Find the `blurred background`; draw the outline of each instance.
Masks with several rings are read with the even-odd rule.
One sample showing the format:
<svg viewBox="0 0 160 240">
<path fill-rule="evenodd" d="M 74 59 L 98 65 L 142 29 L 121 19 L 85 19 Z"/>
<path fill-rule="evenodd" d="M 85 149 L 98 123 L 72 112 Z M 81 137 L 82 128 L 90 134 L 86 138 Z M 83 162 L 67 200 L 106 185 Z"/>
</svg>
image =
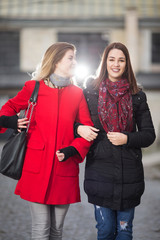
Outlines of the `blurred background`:
<svg viewBox="0 0 160 240">
<path fill-rule="evenodd" d="M 75 44 L 77 51 L 77 59 L 78 65 L 76 77 L 78 83 L 81 87 L 84 80 L 89 74 L 94 74 L 100 62 L 101 56 L 104 49 L 110 42 L 121 42 L 125 44 L 129 50 L 132 64 L 138 82 L 142 84 L 147 96 L 156 132 L 157 138 L 152 146 L 144 150 L 144 163 L 146 176 L 150 175 L 150 169 L 152 169 L 152 179 L 160 179 L 159 169 L 160 163 L 160 65 L 160 0 L 58 0 L 0 0 L 0 107 L 10 98 L 14 96 L 22 87 L 25 81 L 30 80 L 29 74 L 33 72 L 40 61 L 47 48 L 52 44 L 58 41 L 66 41 Z M 9 133 L 0 134 L 0 140 L 2 143 Z M 147 240 L 151 238 L 144 238 L 139 235 L 138 240 L 143 239 Z M 152 240 L 160 238 L 154 238 L 152 233 Z M 14 239 L 8 237 L 2 239 Z M 148 186 L 152 187 L 149 182 Z"/>
</svg>

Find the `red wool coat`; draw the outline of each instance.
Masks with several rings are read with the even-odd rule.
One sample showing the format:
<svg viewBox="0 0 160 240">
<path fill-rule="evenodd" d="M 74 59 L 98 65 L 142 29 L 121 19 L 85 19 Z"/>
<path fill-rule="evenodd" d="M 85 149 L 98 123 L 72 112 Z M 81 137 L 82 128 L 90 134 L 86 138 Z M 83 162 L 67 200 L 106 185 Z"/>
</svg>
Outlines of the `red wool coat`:
<svg viewBox="0 0 160 240">
<path fill-rule="evenodd" d="M 62 89 L 50 88 L 41 79 L 37 104 L 34 110 L 28 134 L 28 138 L 27 147 L 23 169 L 22 176 L 18 182 L 15 190 L 15 194 L 28 201 L 50 204 L 68 204 L 78 202 L 80 201 L 79 178 L 79 163 L 82 162 L 90 147 L 91 143 L 81 138 L 74 139 L 74 132 L 73 127 L 75 120 L 86 125 L 93 125 L 90 116 L 85 98 L 81 89 L 73 85 L 71 85 Z M 27 81 L 22 90 L 13 98 L 8 101 L 2 108 L 0 114 L 9 116 L 14 115 L 23 109 L 27 108 L 29 99 L 35 86 L 35 81 Z M 74 146 L 78 151 L 80 155 L 76 155 L 63 162 L 59 162 L 55 154 L 57 150 L 69 146 Z M 0 128 L 2 133 L 4 129 Z"/>
</svg>

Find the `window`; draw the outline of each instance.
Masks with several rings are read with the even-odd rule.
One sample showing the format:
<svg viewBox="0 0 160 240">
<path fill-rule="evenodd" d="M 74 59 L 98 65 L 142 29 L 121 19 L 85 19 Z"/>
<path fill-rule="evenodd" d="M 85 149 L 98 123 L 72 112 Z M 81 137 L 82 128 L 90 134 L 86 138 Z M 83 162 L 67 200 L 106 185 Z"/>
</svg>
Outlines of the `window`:
<svg viewBox="0 0 160 240">
<path fill-rule="evenodd" d="M 152 62 L 153 64 L 157 64 L 160 63 L 160 33 L 153 33 L 152 36 Z"/>
<path fill-rule="evenodd" d="M 0 74 L 13 73 L 18 72 L 19 70 L 19 32 L 15 31 L 0 31 Z"/>
</svg>

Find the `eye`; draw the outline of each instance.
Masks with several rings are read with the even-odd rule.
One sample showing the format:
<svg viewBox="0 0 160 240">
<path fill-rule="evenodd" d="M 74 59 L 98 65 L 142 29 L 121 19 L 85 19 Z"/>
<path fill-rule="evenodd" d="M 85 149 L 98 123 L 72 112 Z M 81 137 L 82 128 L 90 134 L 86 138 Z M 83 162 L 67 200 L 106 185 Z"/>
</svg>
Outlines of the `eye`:
<svg viewBox="0 0 160 240">
<path fill-rule="evenodd" d="M 126 59 L 124 58 L 120 58 L 119 61 L 122 62 L 126 62 Z"/>
</svg>

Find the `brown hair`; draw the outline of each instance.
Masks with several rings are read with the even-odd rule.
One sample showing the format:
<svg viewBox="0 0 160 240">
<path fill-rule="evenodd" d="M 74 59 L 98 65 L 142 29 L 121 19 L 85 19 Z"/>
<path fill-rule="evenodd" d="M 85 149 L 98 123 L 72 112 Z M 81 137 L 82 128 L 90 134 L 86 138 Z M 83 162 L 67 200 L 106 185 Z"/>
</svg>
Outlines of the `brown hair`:
<svg viewBox="0 0 160 240">
<path fill-rule="evenodd" d="M 47 78 L 55 71 L 56 65 L 64 56 L 67 51 L 70 50 L 76 51 L 76 49 L 74 45 L 66 42 L 57 42 L 49 47 L 45 53 L 43 57 L 42 61 L 39 65 L 34 73 L 32 74 L 33 78 L 33 79 L 38 80 L 45 79 Z"/>
<path fill-rule="evenodd" d="M 98 76 L 95 80 L 94 85 L 96 89 L 98 89 L 101 82 L 108 77 L 107 66 L 106 68 L 107 59 L 109 52 L 113 49 L 117 49 L 121 50 L 124 54 L 126 58 L 126 68 L 124 72 L 122 77 L 127 79 L 130 85 L 130 90 L 132 94 L 136 94 L 139 90 L 139 88 L 137 84 L 136 79 L 133 72 L 132 68 L 129 54 L 128 50 L 124 44 L 118 42 L 114 42 L 106 47 L 103 53 L 101 62 L 99 68 L 100 71 Z"/>
</svg>

